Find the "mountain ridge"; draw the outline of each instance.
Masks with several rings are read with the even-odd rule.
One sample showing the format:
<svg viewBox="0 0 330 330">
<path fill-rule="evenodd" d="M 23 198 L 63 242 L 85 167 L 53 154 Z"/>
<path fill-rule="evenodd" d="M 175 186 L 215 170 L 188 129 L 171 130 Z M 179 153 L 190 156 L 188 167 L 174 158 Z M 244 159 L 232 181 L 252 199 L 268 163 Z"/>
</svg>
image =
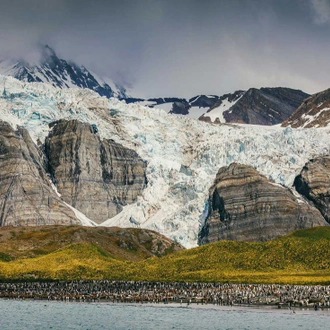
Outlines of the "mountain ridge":
<svg viewBox="0 0 330 330">
<path fill-rule="evenodd" d="M 259 89 L 255 88 L 251 88 L 245 92 L 243 91 L 238 91 L 234 94 L 230 94 L 219 102 L 214 105 L 210 110 L 198 119 L 215 122 L 255 124 L 260 125 L 274 125 L 279 124 L 286 120 L 309 95 L 299 90 L 281 87 L 267 88 L 263 87 Z M 219 112 L 218 117 L 211 114 L 217 110 Z M 225 99 L 229 100 L 227 104 L 224 104 Z M 216 109 L 222 107 L 220 112 Z"/>
<path fill-rule="evenodd" d="M 37 48 L 40 58 L 36 61 L 29 61 L 22 59 L 0 59 L 0 74 L 8 75 L 25 82 L 38 82 L 49 83 L 55 87 L 64 88 L 87 88 L 96 92 L 101 96 L 109 97 L 127 98 L 126 89 L 118 84 L 107 79 L 109 84 L 87 69 L 86 67 L 77 65 L 72 61 L 67 61 L 58 57 L 53 49 L 47 45 L 41 45 Z"/>
<path fill-rule="evenodd" d="M 148 99 L 130 96 L 125 87 L 108 78 L 102 78 L 82 65 L 78 65 L 71 61 L 59 58 L 53 49 L 47 45 L 39 45 L 35 50 L 39 55 L 39 59 L 30 60 L 18 59 L 0 60 L 0 74 L 12 76 L 24 82 L 38 82 L 49 83 L 55 87 L 64 88 L 87 88 L 96 92 L 101 96 L 109 98 L 114 97 L 124 101 L 128 104 L 135 103 L 153 108 L 160 108 L 171 114 L 181 115 L 213 123 L 239 123 L 269 125 L 275 125 L 287 120 L 309 94 L 294 89 L 279 87 L 273 87 L 251 88 L 246 91 L 239 90 L 219 96 L 200 94 L 190 98 L 174 97 L 154 97 Z"/>
<path fill-rule="evenodd" d="M 302 128 L 323 127 L 327 127 L 330 123 L 330 88 L 323 91 L 316 93 L 312 95 L 306 99 L 304 101 L 287 120 L 282 123 L 282 127 L 286 127 L 290 126 L 294 128 Z"/>
</svg>

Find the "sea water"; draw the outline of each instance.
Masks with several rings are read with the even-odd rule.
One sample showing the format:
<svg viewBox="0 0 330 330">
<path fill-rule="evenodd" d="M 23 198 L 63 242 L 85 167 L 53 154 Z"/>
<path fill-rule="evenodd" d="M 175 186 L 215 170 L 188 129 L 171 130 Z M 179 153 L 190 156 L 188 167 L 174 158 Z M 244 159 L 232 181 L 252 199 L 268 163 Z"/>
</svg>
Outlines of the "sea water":
<svg viewBox="0 0 330 330">
<path fill-rule="evenodd" d="M 314 329 L 330 329 L 330 310 L 304 310 L 298 309 L 292 310 L 286 309 L 239 307 L 228 307 L 209 305 L 180 305 L 170 304 L 166 305 L 142 304 L 86 303 L 12 300 L 0 300 L 0 330 L 44 330 L 48 329 L 59 330 L 79 329 L 90 330 L 108 329 L 115 330 L 131 330 L 183 329 L 251 329 L 255 330 L 278 329 Z"/>
</svg>

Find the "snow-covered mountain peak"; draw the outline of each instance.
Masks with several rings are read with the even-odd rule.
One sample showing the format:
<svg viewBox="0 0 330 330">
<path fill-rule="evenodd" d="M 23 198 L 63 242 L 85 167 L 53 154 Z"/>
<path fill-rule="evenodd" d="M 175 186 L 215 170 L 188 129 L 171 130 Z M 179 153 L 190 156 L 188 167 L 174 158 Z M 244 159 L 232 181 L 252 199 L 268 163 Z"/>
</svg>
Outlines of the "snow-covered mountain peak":
<svg viewBox="0 0 330 330">
<path fill-rule="evenodd" d="M 64 88 L 88 88 L 98 93 L 99 95 L 108 97 L 127 98 L 126 89 L 108 78 L 107 79 L 103 79 L 92 73 L 85 66 L 80 66 L 72 62 L 59 58 L 53 49 L 47 45 L 37 47 L 36 51 L 37 55 L 34 56 L 33 59 L 0 59 L 0 74 L 14 77 L 22 81 L 29 82 L 38 82 L 49 83 L 55 87 Z"/>
</svg>

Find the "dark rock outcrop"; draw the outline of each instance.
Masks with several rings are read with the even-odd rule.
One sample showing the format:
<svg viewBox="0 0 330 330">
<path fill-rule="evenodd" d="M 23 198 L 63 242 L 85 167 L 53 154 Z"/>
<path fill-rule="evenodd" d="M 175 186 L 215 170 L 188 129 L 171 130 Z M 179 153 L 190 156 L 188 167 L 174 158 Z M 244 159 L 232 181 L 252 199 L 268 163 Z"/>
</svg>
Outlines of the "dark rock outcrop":
<svg viewBox="0 0 330 330">
<path fill-rule="evenodd" d="M 44 162 L 42 154 L 33 142 L 25 129 L 20 127 L 16 131 L 7 123 L 0 120 L 0 226 L 47 225 L 62 224 L 60 225 L 80 224 L 74 213 L 57 195 L 50 185 L 50 181 L 44 169 Z"/>
<path fill-rule="evenodd" d="M 231 94 L 225 94 L 205 113 L 198 118 L 201 120 L 211 122 L 213 117 L 213 123 L 219 123 L 221 122 L 220 118 L 214 119 L 213 111 L 217 112 L 219 107 L 223 108 L 222 113 L 225 123 L 242 123 L 247 124 L 270 125 L 281 123 L 289 117 L 301 103 L 309 95 L 299 90 L 295 90 L 287 88 L 278 87 L 276 88 L 262 88 L 260 89 L 252 88 L 247 91 L 237 91 Z"/>
<path fill-rule="evenodd" d="M 220 101 L 219 100 L 219 96 L 213 95 L 199 95 L 192 98 L 188 101 L 191 107 L 209 108 L 214 106 L 216 102 Z"/>
<path fill-rule="evenodd" d="M 289 117 L 301 103 L 309 95 L 299 90 L 295 90 L 287 88 L 280 88 L 263 88 L 259 89 L 251 88 L 231 107 L 229 111 L 225 112 L 224 115 L 226 122 L 233 123 L 240 123 L 264 125 L 273 125 L 281 123 Z"/>
<path fill-rule="evenodd" d="M 187 115 L 189 114 L 190 104 L 185 100 L 181 100 L 183 101 L 179 101 L 173 102 L 172 107 L 172 108 L 169 113 L 176 114 Z"/>
<path fill-rule="evenodd" d="M 311 96 L 304 100 L 304 101 L 287 120 L 283 122 L 282 127 L 290 126 L 294 128 L 303 127 L 307 128 L 316 127 L 323 127 L 327 126 L 330 122 L 330 89 L 315 94 Z"/>
<path fill-rule="evenodd" d="M 314 159 L 310 160 L 303 168 L 300 174 L 295 178 L 294 185 L 297 191 L 308 199 L 312 201 L 316 207 L 322 214 L 327 221 L 330 222 L 330 156 L 324 156 Z"/>
<path fill-rule="evenodd" d="M 61 120 L 51 124 L 51 131 L 45 142 L 45 150 L 48 161 L 48 169 L 57 188 L 61 195 L 62 199 L 96 222 L 100 223 L 116 215 L 122 210 L 122 206 L 134 202 L 141 193 L 146 184 L 146 177 L 145 173 L 146 163 L 133 151 L 111 140 L 101 140 L 95 126 L 74 120 Z"/>
<path fill-rule="evenodd" d="M 198 118 L 199 120 L 207 122 L 212 122 L 210 115 L 211 112 L 219 107 L 223 106 L 226 101 L 227 103 L 228 110 L 225 110 L 225 112 L 229 110 L 233 104 L 247 92 L 240 90 L 239 90 L 232 93 L 225 94 L 220 97 L 210 106 L 209 110 Z M 221 119 L 217 118 L 213 121 L 216 123 L 220 123 L 220 120 Z"/>
<path fill-rule="evenodd" d="M 271 182 L 264 176 L 251 166 L 233 163 L 227 167 L 220 168 L 214 184 L 210 189 L 209 194 L 209 209 L 207 218 L 199 236 L 199 244 L 203 244 L 224 239 L 250 241 L 262 241 L 271 239 L 275 237 L 280 236 L 297 229 L 306 228 L 315 226 L 328 225 L 318 210 L 303 201 L 298 201 L 290 190 L 279 185 Z"/>
</svg>

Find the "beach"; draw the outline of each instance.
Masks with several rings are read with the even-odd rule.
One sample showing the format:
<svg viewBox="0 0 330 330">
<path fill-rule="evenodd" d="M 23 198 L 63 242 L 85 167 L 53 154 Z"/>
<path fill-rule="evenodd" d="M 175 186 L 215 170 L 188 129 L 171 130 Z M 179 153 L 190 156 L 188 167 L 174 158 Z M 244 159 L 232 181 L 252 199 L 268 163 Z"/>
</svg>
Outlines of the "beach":
<svg viewBox="0 0 330 330">
<path fill-rule="evenodd" d="M 279 308 L 292 308 L 296 307 L 317 309 L 330 307 L 330 285 L 312 285 L 250 284 L 205 283 L 193 282 L 158 282 L 134 281 L 82 280 L 69 281 L 29 282 L 0 283 L 0 298 L 15 299 L 23 299 L 65 301 L 96 302 L 131 303 L 143 304 L 147 303 L 160 304 L 197 305 L 236 306 L 267 306 Z"/>
</svg>

